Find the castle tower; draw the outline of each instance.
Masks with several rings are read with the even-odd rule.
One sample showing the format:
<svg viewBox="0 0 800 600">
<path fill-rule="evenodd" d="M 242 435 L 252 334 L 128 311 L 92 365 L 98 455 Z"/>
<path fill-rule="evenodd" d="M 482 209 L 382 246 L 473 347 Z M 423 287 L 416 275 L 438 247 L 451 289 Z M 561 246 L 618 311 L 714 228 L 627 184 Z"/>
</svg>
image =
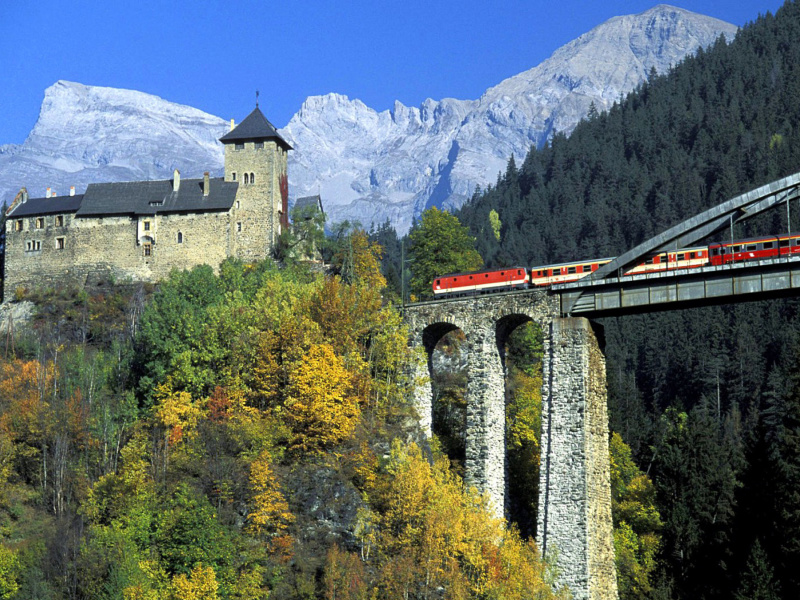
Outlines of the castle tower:
<svg viewBox="0 0 800 600">
<path fill-rule="evenodd" d="M 257 107 L 237 126 L 219 140 L 225 145 L 225 182 L 238 182 L 236 197 L 231 213 L 231 234 L 233 255 L 248 261 L 263 259 L 269 255 L 283 229 L 288 226 L 288 188 L 287 165 L 288 151 L 292 149 Z"/>
</svg>

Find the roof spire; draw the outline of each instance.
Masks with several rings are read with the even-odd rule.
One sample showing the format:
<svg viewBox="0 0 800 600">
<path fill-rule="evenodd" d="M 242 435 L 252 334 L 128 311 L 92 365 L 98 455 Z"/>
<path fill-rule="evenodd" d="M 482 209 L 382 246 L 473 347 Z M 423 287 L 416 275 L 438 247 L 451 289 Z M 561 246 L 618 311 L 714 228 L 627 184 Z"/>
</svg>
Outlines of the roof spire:
<svg viewBox="0 0 800 600">
<path fill-rule="evenodd" d="M 260 107 L 259 106 L 259 92 L 260 91 L 256 90 L 256 108 Z"/>
</svg>

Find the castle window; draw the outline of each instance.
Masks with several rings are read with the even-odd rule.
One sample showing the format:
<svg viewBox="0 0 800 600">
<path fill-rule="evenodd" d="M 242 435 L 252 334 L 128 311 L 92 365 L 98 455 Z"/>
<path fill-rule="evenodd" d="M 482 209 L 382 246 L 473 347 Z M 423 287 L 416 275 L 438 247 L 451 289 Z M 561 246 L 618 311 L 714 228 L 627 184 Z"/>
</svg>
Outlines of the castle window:
<svg viewBox="0 0 800 600">
<path fill-rule="evenodd" d="M 152 253 L 152 244 L 148 242 L 147 242 L 143 244 L 143 253 L 144 257 L 150 257 Z"/>
<path fill-rule="evenodd" d="M 250 183 L 253 184 L 255 183 L 255 177 L 254 173 L 251 173 L 250 176 Z"/>
<path fill-rule="evenodd" d="M 264 145 L 264 142 L 262 141 L 260 142 L 256 142 L 254 143 L 254 147 L 256 150 L 261 149 L 263 149 Z"/>
<path fill-rule="evenodd" d="M 143 230 L 146 231 L 150 231 L 150 222 L 148 221 L 144 221 L 143 224 Z"/>
<path fill-rule="evenodd" d="M 237 176 L 236 172 L 232 172 L 232 181 L 236 181 L 237 180 Z"/>
<path fill-rule="evenodd" d="M 235 204 L 236 204 L 236 209 L 239 209 L 240 207 L 240 201 L 237 200 Z"/>
<path fill-rule="evenodd" d="M 55 218 L 55 226 L 58 227 L 63 227 L 64 222 L 63 219 L 64 219 L 62 215 L 57 215 Z"/>
<path fill-rule="evenodd" d="M 241 232 L 242 230 L 242 224 L 241 222 L 237 222 L 237 232 Z"/>
<path fill-rule="evenodd" d="M 14 230 L 17 231 L 22 231 L 23 229 L 23 219 L 19 219 L 14 221 Z"/>
<path fill-rule="evenodd" d="M 244 148 L 244 143 L 236 143 L 235 146 L 235 150 L 243 150 Z"/>
<path fill-rule="evenodd" d="M 177 242 L 178 244 L 182 244 L 183 242 L 183 236 L 182 232 L 178 232 L 177 235 Z"/>
<path fill-rule="evenodd" d="M 41 250 L 41 242 L 39 241 L 27 241 L 26 244 L 26 251 L 37 251 Z"/>
<path fill-rule="evenodd" d="M 245 185 L 249 184 L 249 174 L 245 173 L 244 178 L 244 183 Z"/>
<path fill-rule="evenodd" d="M 31 241 L 27 241 L 26 244 L 26 251 L 32 251 L 33 249 L 33 242 Z"/>
<path fill-rule="evenodd" d="M 56 239 L 56 249 L 61 250 L 65 248 L 65 238 L 63 237 L 59 237 L 57 238 Z"/>
<path fill-rule="evenodd" d="M 35 225 L 36 229 L 40 229 L 44 228 L 44 218 L 36 218 L 36 220 Z"/>
</svg>

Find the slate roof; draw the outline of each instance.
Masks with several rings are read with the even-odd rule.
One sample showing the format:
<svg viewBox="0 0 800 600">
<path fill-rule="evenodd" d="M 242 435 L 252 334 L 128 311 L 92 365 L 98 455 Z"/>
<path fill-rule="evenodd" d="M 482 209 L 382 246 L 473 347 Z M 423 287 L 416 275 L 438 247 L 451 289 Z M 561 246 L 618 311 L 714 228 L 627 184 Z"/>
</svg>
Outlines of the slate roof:
<svg viewBox="0 0 800 600">
<path fill-rule="evenodd" d="M 276 140 L 278 144 L 282 146 L 287 150 L 293 149 L 280 135 L 272 124 L 267 119 L 257 106 L 240 124 L 219 140 L 223 143 L 228 143 L 258 140 Z"/>
<path fill-rule="evenodd" d="M 90 184 L 84 195 L 76 216 L 81 217 L 109 215 L 148 215 L 170 213 L 226 211 L 232 207 L 238 187 L 238 182 L 225 182 L 223 178 L 211 178 L 209 196 L 203 196 L 203 178 L 198 179 L 181 179 L 178 192 L 173 191 L 173 180 L 146 181 Z"/>
<path fill-rule="evenodd" d="M 314 195 L 296 199 L 294 207 L 298 209 L 303 209 L 308 207 L 319 208 L 320 211 L 324 213 L 320 195 Z"/>
<path fill-rule="evenodd" d="M 71 196 L 58 196 L 47 198 L 29 198 L 26 202 L 16 205 L 11 212 L 7 213 L 9 218 L 20 218 L 30 216 L 36 216 L 61 213 L 75 213 L 78 209 L 84 196 L 83 194 Z"/>
</svg>

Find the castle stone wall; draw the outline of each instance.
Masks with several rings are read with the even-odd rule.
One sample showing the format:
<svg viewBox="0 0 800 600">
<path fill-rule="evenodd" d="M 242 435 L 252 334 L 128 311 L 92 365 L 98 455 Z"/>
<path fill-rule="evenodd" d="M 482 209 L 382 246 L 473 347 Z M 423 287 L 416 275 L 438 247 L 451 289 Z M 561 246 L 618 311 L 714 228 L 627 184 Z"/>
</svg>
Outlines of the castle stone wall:
<svg viewBox="0 0 800 600">
<path fill-rule="evenodd" d="M 128 217 L 77 218 L 72 214 L 62 214 L 64 226 L 56 226 L 56 215 L 22 218 L 23 230 L 15 231 L 15 219 L 8 219 L 6 226 L 6 275 L 4 286 L 6 300 L 12 299 L 17 288 L 29 289 L 65 285 L 85 286 L 88 280 L 112 278 L 119 281 L 156 281 L 165 277 L 173 268 L 188 269 L 200 264 L 208 264 L 215 267 L 231 253 L 231 215 L 225 211 L 220 213 L 172 214 L 134 218 Z M 151 222 L 147 237 L 143 237 L 140 223 L 143 219 Z M 150 256 L 145 256 L 145 243 L 152 240 Z M 36 229 L 36 219 L 44 219 L 44 228 Z M 178 232 L 182 241 L 178 244 Z"/>
</svg>

